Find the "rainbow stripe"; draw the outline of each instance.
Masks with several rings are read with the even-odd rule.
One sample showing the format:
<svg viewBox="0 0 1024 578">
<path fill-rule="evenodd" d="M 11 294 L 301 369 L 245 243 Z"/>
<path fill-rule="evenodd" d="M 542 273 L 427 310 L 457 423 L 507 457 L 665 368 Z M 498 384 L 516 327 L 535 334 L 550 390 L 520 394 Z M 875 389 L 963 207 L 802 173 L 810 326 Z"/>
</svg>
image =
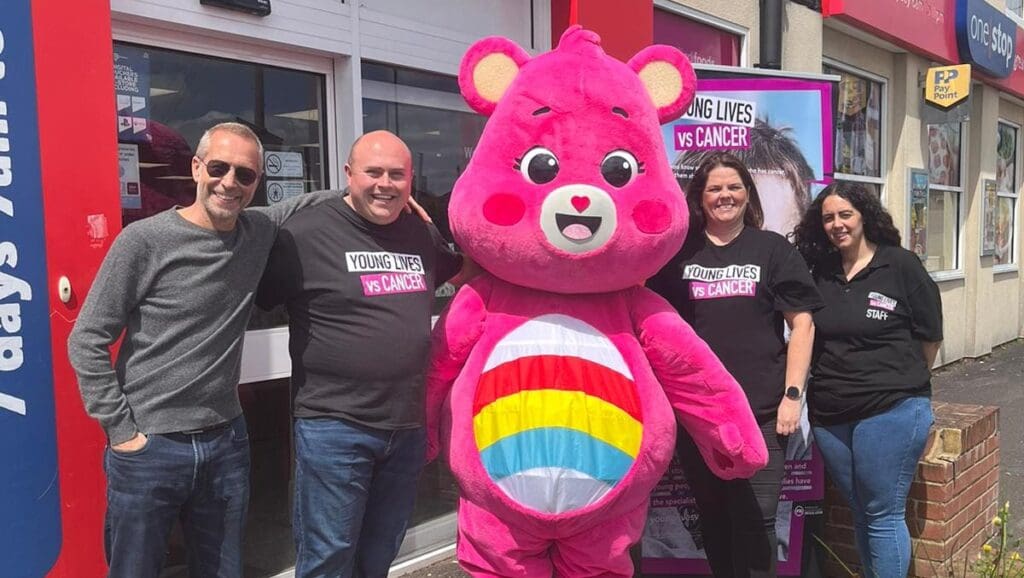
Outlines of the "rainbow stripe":
<svg viewBox="0 0 1024 578">
<path fill-rule="evenodd" d="M 641 408 L 632 374 L 617 348 L 608 338 L 593 327 L 577 319 L 562 315 L 547 315 L 530 320 L 503 338 L 491 352 L 479 381 L 474 400 L 474 435 L 485 471 L 510 498 L 523 505 L 542 512 L 559 513 L 582 508 L 599 500 L 626 475 L 639 453 L 643 432 Z"/>
</svg>

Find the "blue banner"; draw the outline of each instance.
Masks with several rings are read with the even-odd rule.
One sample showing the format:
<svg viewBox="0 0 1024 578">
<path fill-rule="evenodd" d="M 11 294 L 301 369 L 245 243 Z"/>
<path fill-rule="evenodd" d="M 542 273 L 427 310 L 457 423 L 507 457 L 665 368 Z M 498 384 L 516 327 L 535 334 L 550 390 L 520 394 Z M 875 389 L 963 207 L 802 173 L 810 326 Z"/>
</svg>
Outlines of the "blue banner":
<svg viewBox="0 0 1024 578">
<path fill-rule="evenodd" d="M 984 72 L 997 78 L 1007 78 L 1013 71 L 1016 48 L 1016 24 L 1007 16 L 984 0 L 957 0 L 955 18 L 955 25 L 958 49 L 962 62 L 973 64 Z"/>
<path fill-rule="evenodd" d="M 37 578 L 45 575 L 57 558 L 61 545 L 61 532 L 54 401 L 44 225 L 30 0 L 4 0 L 0 21 L 0 462 L 0 575 L 13 578 Z"/>
<path fill-rule="evenodd" d="M 122 142 L 146 142 L 148 138 L 148 128 L 150 113 L 150 67 L 148 50 L 119 44 L 114 50 L 114 81 L 118 120 L 118 140 Z M 126 208 L 139 208 L 140 205 Z"/>
</svg>

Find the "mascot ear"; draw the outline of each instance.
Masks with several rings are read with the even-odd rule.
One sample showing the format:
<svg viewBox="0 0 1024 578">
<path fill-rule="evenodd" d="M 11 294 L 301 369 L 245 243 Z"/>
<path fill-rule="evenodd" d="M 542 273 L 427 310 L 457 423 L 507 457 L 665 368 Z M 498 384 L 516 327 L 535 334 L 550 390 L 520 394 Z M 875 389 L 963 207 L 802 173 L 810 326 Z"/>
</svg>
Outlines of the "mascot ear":
<svg viewBox="0 0 1024 578">
<path fill-rule="evenodd" d="M 523 49 L 512 41 L 502 37 L 487 37 L 473 44 L 462 59 L 459 74 L 459 83 L 462 94 L 472 109 L 485 116 L 490 116 L 498 102 L 510 86 L 524 64 L 530 60 L 529 54 Z"/>
<path fill-rule="evenodd" d="M 696 78 L 694 70 L 688 58 L 676 48 L 664 45 L 654 45 L 641 50 L 627 63 L 639 76 L 657 110 L 661 125 L 676 119 L 684 113 L 692 100 L 696 90 Z"/>
</svg>

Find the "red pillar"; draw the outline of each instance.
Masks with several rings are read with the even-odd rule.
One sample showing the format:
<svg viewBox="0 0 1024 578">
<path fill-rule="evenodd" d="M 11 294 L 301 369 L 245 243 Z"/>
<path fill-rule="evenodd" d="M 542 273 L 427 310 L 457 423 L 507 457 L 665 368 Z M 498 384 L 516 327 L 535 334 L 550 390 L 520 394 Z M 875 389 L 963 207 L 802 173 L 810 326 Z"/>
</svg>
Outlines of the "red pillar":
<svg viewBox="0 0 1024 578">
<path fill-rule="evenodd" d="M 653 0 L 630 0 L 626 2 L 619 0 L 578 0 L 578 24 L 601 35 L 603 48 L 608 54 L 626 62 L 641 49 L 653 43 Z M 561 35 L 570 24 L 569 20 L 571 0 L 552 0 L 551 16 L 552 26 L 552 46 L 556 46 Z"/>
<path fill-rule="evenodd" d="M 55 395 L 62 535 L 61 552 L 49 576 L 64 578 L 102 577 L 106 571 L 102 543 L 106 488 L 101 463 L 105 439 L 98 425 L 85 414 L 66 351 L 66 340 L 97 269 L 121 225 L 110 9 L 109 0 L 77 0 L 70 2 L 31 0 L 35 54 L 40 160 L 44 212 L 48 286 L 44 289 L 49 293 L 53 372 Z M 55 291 L 62 275 L 71 280 L 71 301 L 63 304 Z"/>
</svg>

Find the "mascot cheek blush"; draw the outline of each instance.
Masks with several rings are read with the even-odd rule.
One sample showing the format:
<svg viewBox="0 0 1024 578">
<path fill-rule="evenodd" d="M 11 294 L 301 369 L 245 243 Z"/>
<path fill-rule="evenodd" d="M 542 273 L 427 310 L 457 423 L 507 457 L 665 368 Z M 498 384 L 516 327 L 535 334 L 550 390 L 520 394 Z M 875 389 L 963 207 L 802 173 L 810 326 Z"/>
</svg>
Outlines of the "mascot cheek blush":
<svg viewBox="0 0 1024 578">
<path fill-rule="evenodd" d="M 457 242 L 487 272 L 461 288 L 436 328 L 427 391 L 428 458 L 435 458 L 443 446 L 460 487 L 458 558 L 464 569 L 474 576 L 632 576 L 628 547 L 640 539 L 650 492 L 666 470 L 674 448 L 676 419 L 690 432 L 711 469 L 722 478 L 748 477 L 767 463 L 766 447 L 743 392 L 708 348 L 666 302 L 642 286 L 678 249 L 687 232 L 688 212 L 667 160 L 659 125 L 679 117 L 692 99 L 696 82 L 691 65 L 677 49 L 649 46 L 625 64 L 604 54 L 597 34 L 572 26 L 552 52 L 533 58 L 508 39 L 493 37 L 476 42 L 463 59 L 459 79 L 463 96 L 475 110 L 490 117 L 473 157 L 451 194 L 449 217 Z"/>
</svg>

